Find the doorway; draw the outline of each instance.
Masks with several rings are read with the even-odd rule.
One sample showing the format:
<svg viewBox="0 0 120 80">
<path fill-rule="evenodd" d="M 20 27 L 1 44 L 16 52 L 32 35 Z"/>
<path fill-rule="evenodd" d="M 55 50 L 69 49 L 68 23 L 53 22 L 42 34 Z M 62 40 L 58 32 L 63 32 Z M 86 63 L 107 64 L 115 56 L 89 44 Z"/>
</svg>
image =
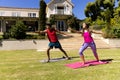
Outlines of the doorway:
<svg viewBox="0 0 120 80">
<path fill-rule="evenodd" d="M 57 23 L 56 28 L 60 31 L 67 31 L 67 29 L 65 21 L 61 20 L 57 21 Z"/>
</svg>

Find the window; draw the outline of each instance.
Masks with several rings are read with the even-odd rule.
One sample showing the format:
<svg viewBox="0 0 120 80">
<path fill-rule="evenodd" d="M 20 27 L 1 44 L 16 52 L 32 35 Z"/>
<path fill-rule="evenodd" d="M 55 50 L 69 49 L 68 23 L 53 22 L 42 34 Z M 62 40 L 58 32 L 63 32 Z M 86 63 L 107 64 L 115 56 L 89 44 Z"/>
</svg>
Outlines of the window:
<svg viewBox="0 0 120 80">
<path fill-rule="evenodd" d="M 58 6 L 57 9 L 64 9 L 64 7 Z"/>
<path fill-rule="evenodd" d="M 64 14 L 64 6 L 57 6 L 57 14 Z"/>
<path fill-rule="evenodd" d="M 36 17 L 36 13 L 28 13 L 28 17 Z"/>
<path fill-rule="evenodd" d="M 12 12 L 12 16 L 17 17 L 21 16 L 21 13 L 19 12 Z"/>
</svg>

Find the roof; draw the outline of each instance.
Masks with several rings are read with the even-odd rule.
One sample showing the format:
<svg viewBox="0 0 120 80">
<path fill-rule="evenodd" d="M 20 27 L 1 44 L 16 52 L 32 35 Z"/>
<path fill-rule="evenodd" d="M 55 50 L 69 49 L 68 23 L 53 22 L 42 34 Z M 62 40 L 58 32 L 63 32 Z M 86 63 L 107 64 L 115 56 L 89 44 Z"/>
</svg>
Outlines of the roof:
<svg viewBox="0 0 120 80">
<path fill-rule="evenodd" d="M 16 9 L 28 9 L 35 10 L 39 10 L 39 8 L 26 8 L 14 7 L 5 7 L 7 6 L 3 7 L 5 6 L 0 6 L 0 8 L 5 8 Z"/>
<path fill-rule="evenodd" d="M 73 8 L 74 6 L 74 4 L 68 0 L 64 0 L 66 1 L 71 5 L 72 5 Z M 52 0 L 46 5 L 51 5 L 49 4 L 54 3 L 54 0 Z"/>
<path fill-rule="evenodd" d="M 9 16 L 0 16 L 0 20 L 16 20 L 29 21 L 38 21 L 40 19 L 37 17 L 17 17 L 11 16 L 13 17 Z"/>
</svg>

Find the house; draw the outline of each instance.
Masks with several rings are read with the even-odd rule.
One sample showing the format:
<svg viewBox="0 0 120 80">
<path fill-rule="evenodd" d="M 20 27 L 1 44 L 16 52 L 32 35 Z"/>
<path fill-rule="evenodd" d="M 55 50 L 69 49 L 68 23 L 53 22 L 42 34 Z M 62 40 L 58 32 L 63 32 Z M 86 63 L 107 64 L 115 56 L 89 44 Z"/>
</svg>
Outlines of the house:
<svg viewBox="0 0 120 80">
<path fill-rule="evenodd" d="M 38 23 L 39 17 L 38 19 L 39 15 L 39 9 L 35 8 L 22 8 L 8 7 L 0 7 L 0 32 L 4 32 L 8 31 L 11 27 L 11 26 L 15 24 L 17 20 L 19 20 L 23 21 L 26 26 L 28 27 L 28 31 L 33 31 L 38 30 Z"/>
<path fill-rule="evenodd" d="M 24 22 L 24 24 L 28 27 L 28 31 L 34 31 L 38 30 L 39 18 L 39 9 L 37 8 L 24 8 L 8 7 L 1 7 L 0 5 L 0 32 L 5 32 L 9 30 L 12 26 L 13 25 L 15 25 L 16 21 L 20 20 Z M 72 0 L 52 0 L 47 4 L 46 13 L 47 15 L 46 16 L 48 19 L 53 18 L 55 19 L 55 24 L 57 29 L 61 31 L 67 31 L 68 27 L 67 25 L 67 21 L 68 17 L 72 16 L 73 12 L 72 14 L 72 10 L 74 6 L 71 1 Z"/>
<path fill-rule="evenodd" d="M 50 18 L 54 17 L 55 19 L 56 24 L 55 22 L 55 24 L 57 29 L 61 31 L 67 31 L 68 26 L 67 25 L 67 21 L 68 17 L 69 17 L 73 15 L 73 11 L 72 11 L 74 6 L 72 2 L 70 1 L 72 0 L 51 0 L 47 5 L 47 18 Z"/>
</svg>

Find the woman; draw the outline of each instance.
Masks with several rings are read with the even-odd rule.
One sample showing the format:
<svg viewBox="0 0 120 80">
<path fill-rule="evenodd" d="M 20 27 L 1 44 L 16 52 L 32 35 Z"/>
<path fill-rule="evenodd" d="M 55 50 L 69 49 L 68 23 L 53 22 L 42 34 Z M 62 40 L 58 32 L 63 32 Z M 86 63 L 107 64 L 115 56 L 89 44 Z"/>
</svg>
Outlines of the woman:
<svg viewBox="0 0 120 80">
<path fill-rule="evenodd" d="M 79 50 L 80 58 L 81 58 L 83 62 L 83 66 L 85 64 L 85 60 L 83 52 L 85 52 L 83 51 L 87 49 L 87 47 L 91 47 L 92 50 L 96 59 L 96 61 L 99 61 L 99 59 L 96 48 L 96 45 L 91 35 L 93 33 L 95 33 L 102 34 L 97 32 L 91 31 L 90 32 L 89 25 L 85 23 L 83 23 L 82 27 L 83 25 L 83 27 L 82 31 L 77 31 L 73 30 L 73 32 L 80 33 L 81 33 L 84 39 L 84 42 L 82 46 Z"/>
</svg>

